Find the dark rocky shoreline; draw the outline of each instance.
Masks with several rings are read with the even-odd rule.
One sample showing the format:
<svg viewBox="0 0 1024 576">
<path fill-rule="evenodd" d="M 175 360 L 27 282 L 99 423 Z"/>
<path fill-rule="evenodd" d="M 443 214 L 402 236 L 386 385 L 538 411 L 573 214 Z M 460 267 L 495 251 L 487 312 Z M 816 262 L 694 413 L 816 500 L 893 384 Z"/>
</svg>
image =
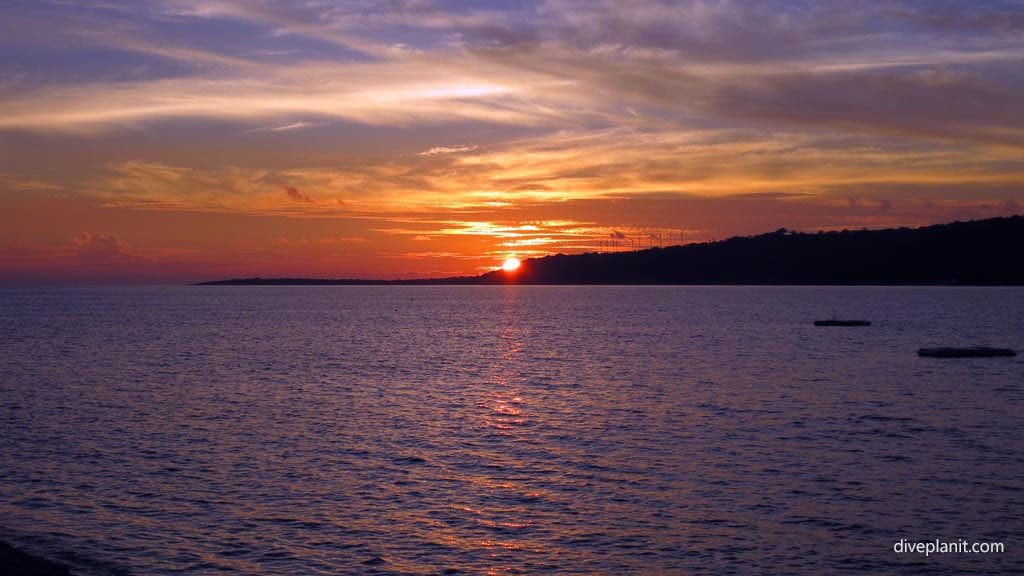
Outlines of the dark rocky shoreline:
<svg viewBox="0 0 1024 576">
<path fill-rule="evenodd" d="M 0 541 L 0 572 L 6 576 L 72 576 L 72 573 L 67 566 L 42 558 L 31 555 L 5 542 Z"/>
</svg>

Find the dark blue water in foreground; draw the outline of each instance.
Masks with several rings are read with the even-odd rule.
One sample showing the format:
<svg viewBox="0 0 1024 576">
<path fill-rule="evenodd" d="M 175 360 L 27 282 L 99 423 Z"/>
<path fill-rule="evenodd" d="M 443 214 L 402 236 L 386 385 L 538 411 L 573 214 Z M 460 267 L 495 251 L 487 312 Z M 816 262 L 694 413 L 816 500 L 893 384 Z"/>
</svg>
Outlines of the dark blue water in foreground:
<svg viewBox="0 0 1024 576">
<path fill-rule="evenodd" d="M 1024 357 L 940 361 L 915 356 L 921 346 L 988 344 L 1024 350 L 1024 289 L 954 288 L 434 287 L 162 287 L 0 292 L 0 538 L 74 565 L 84 574 L 333 574 L 338 573 L 645 574 L 1024 573 Z M 1004 542 L 1004 554 L 898 555 L 891 548 L 901 538 Z M 833 315 L 874 320 L 870 328 L 814 328 L 811 320 Z"/>
</svg>

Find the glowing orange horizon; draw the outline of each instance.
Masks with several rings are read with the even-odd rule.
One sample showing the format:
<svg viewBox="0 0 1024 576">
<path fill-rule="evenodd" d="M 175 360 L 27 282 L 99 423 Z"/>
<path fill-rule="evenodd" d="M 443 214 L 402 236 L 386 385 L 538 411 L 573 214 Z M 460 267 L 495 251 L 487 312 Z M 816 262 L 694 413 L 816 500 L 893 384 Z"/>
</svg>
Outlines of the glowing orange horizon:
<svg viewBox="0 0 1024 576">
<path fill-rule="evenodd" d="M 0 282 L 184 282 L 238 277 L 411 278 L 460 276 L 491 272 L 506 258 L 646 249 L 789 229 L 804 231 L 915 226 L 1016 214 L 1024 210 L 1023 133 L 1017 112 L 1024 85 L 1003 69 L 1021 58 L 995 23 L 1016 16 L 1012 8 L 964 5 L 963 26 L 935 27 L 927 2 L 853 19 L 845 3 L 823 2 L 811 13 L 797 3 L 773 5 L 771 30 L 749 39 L 735 23 L 763 20 L 761 3 L 647 2 L 602 5 L 602 18 L 579 18 L 577 2 L 503 3 L 485 10 L 473 3 L 433 2 L 429 18 L 418 7 L 369 2 L 358 18 L 333 3 L 282 3 L 273 9 L 238 0 L 176 2 L 187 17 L 166 18 L 167 2 L 15 3 L 3 15 L 32 33 L 0 35 L 0 47 L 14 56 L 0 66 Z M 35 38 L 73 39 L 58 47 L 29 40 Z M 224 44 L 208 33 L 219 29 L 234 41 Z M 818 25 L 833 18 L 846 24 L 840 30 Z M 121 5 L 152 4 L 158 9 L 125 10 Z M 793 51 L 792 38 L 807 39 Z"/>
</svg>

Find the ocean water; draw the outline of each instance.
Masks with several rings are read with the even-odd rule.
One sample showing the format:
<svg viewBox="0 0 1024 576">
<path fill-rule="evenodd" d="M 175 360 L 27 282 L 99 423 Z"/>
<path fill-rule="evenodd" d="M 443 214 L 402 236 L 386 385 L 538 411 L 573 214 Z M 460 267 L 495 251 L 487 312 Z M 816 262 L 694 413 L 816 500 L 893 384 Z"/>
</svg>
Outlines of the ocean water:
<svg viewBox="0 0 1024 576">
<path fill-rule="evenodd" d="M 917 357 L 921 346 L 985 344 L 1024 350 L 1024 289 L 1007 288 L 561 287 L 306 287 L 142 287 L 0 291 L 0 538 L 73 565 L 80 574 L 893 574 L 1020 574 L 1024 569 L 1024 358 L 942 360 Z M 1003 554 L 896 554 L 894 543 L 937 539 L 1005 543 Z M 815 328 L 811 320 L 833 316 L 873 320 L 868 328 Z"/>
</svg>

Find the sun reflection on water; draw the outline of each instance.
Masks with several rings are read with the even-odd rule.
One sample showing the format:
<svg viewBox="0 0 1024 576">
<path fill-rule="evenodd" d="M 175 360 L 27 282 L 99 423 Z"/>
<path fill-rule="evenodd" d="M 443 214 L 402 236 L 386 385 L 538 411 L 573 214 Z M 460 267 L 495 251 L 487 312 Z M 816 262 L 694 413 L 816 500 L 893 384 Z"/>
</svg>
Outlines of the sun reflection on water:
<svg viewBox="0 0 1024 576">
<path fill-rule="evenodd" d="M 480 405 L 479 422 L 483 429 L 491 431 L 486 449 L 478 453 L 484 471 L 469 481 L 488 495 L 482 501 L 485 505 L 472 511 L 477 525 L 492 535 L 473 540 L 478 547 L 500 562 L 507 558 L 509 567 L 515 565 L 513 559 L 524 553 L 549 553 L 548 548 L 534 538 L 534 531 L 538 529 L 536 511 L 530 509 L 540 501 L 541 494 L 530 487 L 529 464 L 518 450 L 511 449 L 510 442 L 517 446 L 529 443 L 533 421 L 528 396 L 525 390 L 521 353 L 529 336 L 521 315 L 522 287 L 509 286 L 503 291 L 499 322 L 500 330 L 495 344 L 499 347 L 487 376 L 490 383 L 488 395 Z M 493 568 L 487 574 L 505 574 L 513 572 L 511 568 Z"/>
</svg>

